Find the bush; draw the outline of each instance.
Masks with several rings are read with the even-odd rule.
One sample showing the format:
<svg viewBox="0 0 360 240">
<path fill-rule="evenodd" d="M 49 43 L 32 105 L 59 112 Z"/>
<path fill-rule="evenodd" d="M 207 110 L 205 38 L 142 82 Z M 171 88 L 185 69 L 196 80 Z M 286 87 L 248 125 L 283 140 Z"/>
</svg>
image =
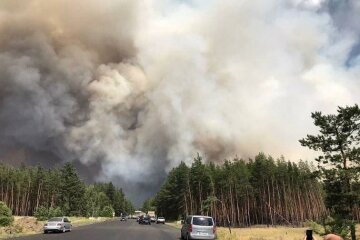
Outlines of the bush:
<svg viewBox="0 0 360 240">
<path fill-rule="evenodd" d="M 35 211 L 34 216 L 35 216 L 37 220 L 42 221 L 48 220 L 50 218 L 55 217 L 59 217 L 63 215 L 63 214 L 60 208 L 59 207 L 55 208 L 52 207 L 48 208 L 47 208 L 43 206 L 39 206 Z"/>
<path fill-rule="evenodd" d="M 114 209 L 110 206 L 105 206 L 100 213 L 100 216 L 103 217 L 113 217 Z"/>
<path fill-rule="evenodd" d="M 60 217 L 64 215 L 63 214 L 60 208 L 58 207 L 56 208 L 50 207 L 48 211 L 48 218 L 56 217 Z"/>
<path fill-rule="evenodd" d="M 35 210 L 34 215 L 35 216 L 37 220 L 42 221 L 43 221 L 47 220 L 49 215 L 49 211 L 46 207 L 42 206 L 39 207 Z"/>
<path fill-rule="evenodd" d="M 306 221 L 305 225 L 307 225 L 305 226 L 311 229 L 316 233 L 320 235 L 324 235 L 325 233 L 325 231 L 324 226 L 323 226 L 320 224 L 316 222 L 309 220 L 310 221 Z"/>
<path fill-rule="evenodd" d="M 12 217 L 12 212 L 10 208 L 8 208 L 4 202 L 0 202 L 0 226 L 7 226 L 11 225 L 11 224 L 14 220 L 13 215 Z"/>
</svg>

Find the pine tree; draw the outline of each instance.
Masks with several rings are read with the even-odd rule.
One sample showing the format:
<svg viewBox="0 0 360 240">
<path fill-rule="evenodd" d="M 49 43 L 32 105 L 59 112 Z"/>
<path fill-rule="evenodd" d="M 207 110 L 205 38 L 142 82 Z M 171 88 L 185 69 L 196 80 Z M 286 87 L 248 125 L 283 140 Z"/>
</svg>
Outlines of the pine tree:
<svg viewBox="0 0 360 240">
<path fill-rule="evenodd" d="M 357 104 L 354 106 L 348 106 L 344 108 L 338 106 L 337 114 L 324 115 L 320 112 L 311 113 L 311 117 L 314 119 L 314 123 L 320 130 L 320 134 L 316 135 L 309 135 L 305 138 L 300 140 L 301 145 L 323 153 L 317 158 L 319 168 L 323 175 L 327 195 L 326 202 L 331 210 L 333 215 L 338 219 L 345 219 L 352 220 L 355 218 L 353 210 L 358 208 L 360 199 L 360 193 L 355 191 L 353 183 L 359 181 L 360 155 L 360 110 Z M 352 239 L 355 240 L 355 227 L 352 223 Z"/>
<path fill-rule="evenodd" d="M 68 162 L 61 169 L 60 179 L 59 188 L 60 186 L 59 193 L 59 203 L 62 209 L 66 215 L 81 215 L 82 209 L 84 205 L 83 204 L 85 190 L 85 186 L 79 177 L 75 168 L 72 164 Z"/>
</svg>

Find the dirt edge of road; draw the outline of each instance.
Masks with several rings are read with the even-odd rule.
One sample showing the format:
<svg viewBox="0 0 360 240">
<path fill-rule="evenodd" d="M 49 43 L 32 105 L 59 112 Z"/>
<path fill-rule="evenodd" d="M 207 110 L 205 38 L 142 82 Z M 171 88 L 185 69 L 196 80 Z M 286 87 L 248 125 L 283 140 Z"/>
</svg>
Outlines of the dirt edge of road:
<svg viewBox="0 0 360 240">
<path fill-rule="evenodd" d="M 36 218 L 25 216 L 27 217 L 16 216 L 12 225 L 5 227 L 0 227 L 0 239 L 6 239 L 42 233 L 45 221 L 37 221 Z M 106 221 L 113 220 L 113 218 L 97 218 L 75 217 L 70 217 L 73 227 L 77 227 L 91 224 L 98 223 Z"/>
</svg>

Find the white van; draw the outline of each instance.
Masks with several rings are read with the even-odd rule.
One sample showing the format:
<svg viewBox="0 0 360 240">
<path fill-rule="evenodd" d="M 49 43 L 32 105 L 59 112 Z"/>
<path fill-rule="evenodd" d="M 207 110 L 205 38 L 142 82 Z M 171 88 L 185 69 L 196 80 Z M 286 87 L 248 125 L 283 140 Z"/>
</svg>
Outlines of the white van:
<svg viewBox="0 0 360 240">
<path fill-rule="evenodd" d="M 215 223 L 212 217 L 207 216 L 195 215 L 191 215 L 193 216 L 188 216 L 184 222 L 183 221 L 183 225 L 181 229 L 181 239 L 202 239 L 211 240 L 216 239 L 216 228 Z"/>
</svg>

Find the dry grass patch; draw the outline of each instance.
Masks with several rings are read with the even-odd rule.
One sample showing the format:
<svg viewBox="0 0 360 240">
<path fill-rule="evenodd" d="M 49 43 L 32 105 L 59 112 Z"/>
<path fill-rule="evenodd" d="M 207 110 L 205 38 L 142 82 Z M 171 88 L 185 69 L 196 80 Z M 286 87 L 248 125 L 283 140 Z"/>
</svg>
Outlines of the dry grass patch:
<svg viewBox="0 0 360 240">
<path fill-rule="evenodd" d="M 281 227 L 282 226 L 276 227 L 271 227 L 253 226 L 255 227 L 243 228 L 231 228 L 232 234 L 230 234 L 228 228 L 218 227 L 217 232 L 218 236 L 218 240 L 303 240 L 305 236 L 305 232 L 307 228 L 303 228 Z M 174 227 L 180 229 L 182 225 L 180 222 L 168 222 L 166 224 Z M 358 238 L 360 239 L 360 224 L 358 224 L 356 233 Z M 323 238 L 317 234 L 314 234 L 317 240 L 322 240 Z"/>
<path fill-rule="evenodd" d="M 280 227 L 269 227 L 271 228 L 263 227 L 252 227 L 250 228 L 239 228 L 231 229 L 232 233 L 231 236 L 228 228 L 218 228 L 217 233 L 218 231 L 218 239 L 221 240 L 303 240 L 305 235 L 306 228 L 302 228 Z M 318 239 L 322 239 L 320 236 L 315 234 L 314 236 Z"/>
</svg>

